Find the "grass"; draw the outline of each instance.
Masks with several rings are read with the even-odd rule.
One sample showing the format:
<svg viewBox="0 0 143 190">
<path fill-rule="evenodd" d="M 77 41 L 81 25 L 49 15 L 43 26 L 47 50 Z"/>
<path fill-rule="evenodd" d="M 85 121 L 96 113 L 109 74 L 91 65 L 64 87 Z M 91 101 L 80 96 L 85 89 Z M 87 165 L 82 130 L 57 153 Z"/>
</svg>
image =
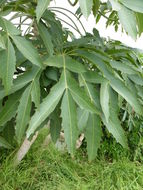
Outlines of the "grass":
<svg viewBox="0 0 143 190">
<path fill-rule="evenodd" d="M 93 163 L 88 163 L 87 158 L 85 154 L 84 149 L 79 151 L 74 159 L 71 159 L 67 153 L 62 153 L 56 150 L 51 143 L 46 149 L 41 148 L 40 144 L 43 140 L 43 136 L 40 136 L 27 155 L 18 168 L 13 168 L 11 162 L 11 156 L 3 161 L 0 167 L 0 189 L 3 190 L 143 190 L 143 166 L 138 162 L 133 162 L 129 161 L 129 159 L 121 157 L 121 159 L 117 161 L 108 161 L 102 158 L 103 159 L 97 158 Z"/>
</svg>

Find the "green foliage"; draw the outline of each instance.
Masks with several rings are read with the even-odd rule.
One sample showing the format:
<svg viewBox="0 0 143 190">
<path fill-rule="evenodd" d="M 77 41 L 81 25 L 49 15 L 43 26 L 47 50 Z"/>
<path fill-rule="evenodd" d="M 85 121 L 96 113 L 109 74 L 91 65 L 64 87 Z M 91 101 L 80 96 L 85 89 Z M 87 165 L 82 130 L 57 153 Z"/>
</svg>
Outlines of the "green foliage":
<svg viewBox="0 0 143 190">
<path fill-rule="evenodd" d="M 50 2 L 50 0 L 38 0 L 37 7 L 36 6 L 36 11 L 37 21 L 39 22 L 40 19 L 47 8 Z"/>
<path fill-rule="evenodd" d="M 78 136 L 77 123 L 77 116 L 75 103 L 71 95 L 69 90 L 67 89 L 66 88 L 65 93 L 62 101 L 61 108 L 62 124 L 63 130 L 64 128 L 65 140 L 67 144 L 67 147 L 69 151 L 69 153 L 73 156 L 75 151 L 76 141 Z"/>
<path fill-rule="evenodd" d="M 27 138 L 29 138 L 36 130 L 45 119 L 52 113 L 59 102 L 61 97 L 62 96 L 65 89 L 63 77 L 62 77 L 58 83 L 54 86 L 52 88 L 49 94 L 43 101 L 39 106 L 34 114 L 31 119 L 29 123 L 29 127 L 27 131 Z"/>
<path fill-rule="evenodd" d="M 42 66 L 42 61 L 41 61 L 37 51 L 36 50 L 32 45 L 30 42 L 23 38 L 18 36 L 12 36 L 12 38 L 15 44 L 21 53 L 30 61 L 34 64 L 40 67 Z"/>
<path fill-rule="evenodd" d="M 9 148 L 9 137 L 12 137 L 12 146 L 15 141 L 21 145 L 25 137 L 31 138 L 37 130 L 40 130 L 48 120 L 52 123 L 50 131 L 52 138 L 55 143 L 59 137 L 60 131 L 64 131 L 68 151 L 73 157 L 75 152 L 78 135 L 84 134 L 87 142 L 87 151 L 90 162 L 96 157 L 105 128 L 110 132 L 115 139 L 124 147 L 128 149 L 128 135 L 129 128 L 122 127 L 125 121 L 132 117 L 132 120 L 137 117 L 142 121 L 143 98 L 143 75 L 142 71 L 143 55 L 142 51 L 127 47 L 117 41 L 102 39 L 95 27 L 92 34 L 87 33 L 79 17 L 83 15 L 88 18 L 92 10 L 97 23 L 103 15 L 107 20 L 106 26 L 113 24 L 116 31 L 120 23 L 124 29 L 132 38 L 136 39 L 143 32 L 142 17 L 143 12 L 142 9 L 141 1 L 137 0 L 131 3 L 123 0 L 118 1 L 111 0 L 106 3 L 96 0 L 79 0 L 79 7 L 76 14 L 62 8 L 48 7 L 50 1 L 37 0 L 39 1 L 16 0 L 18 1 L 6 1 L 0 2 L 0 68 L 0 126 L 1 146 Z M 67 21 L 57 18 L 56 11 L 70 18 L 68 14 L 74 15 L 86 34 L 83 35 L 76 23 L 71 19 L 72 23 L 71 27 L 82 36 L 78 40 L 70 30 L 63 28 L 62 23 Z M 11 11 L 14 15 L 9 20 L 5 18 Z M 29 23 L 26 30 L 21 31 L 27 20 Z M 18 24 L 14 24 L 14 19 L 20 20 Z M 77 2 L 73 3 L 69 1 L 72 6 L 78 5 Z M 11 122 L 11 128 L 8 127 Z M 67 11 L 67 14 L 62 11 Z"/>
<path fill-rule="evenodd" d="M 44 27 L 44 24 L 40 23 L 39 23 L 38 26 L 38 30 L 42 39 L 44 44 L 47 49 L 48 52 L 50 56 L 52 56 L 54 52 L 53 47 L 53 46 L 52 42 L 51 37 L 45 25 Z"/>
<path fill-rule="evenodd" d="M 87 149 L 88 157 L 89 161 L 90 161 L 94 160 L 97 155 L 97 151 L 100 146 L 101 137 L 102 133 L 101 125 L 101 121 L 100 117 L 95 114 L 92 114 L 90 113 L 87 123 L 87 126 L 85 130 L 85 135 L 87 143 Z"/>
<path fill-rule="evenodd" d="M 108 82 L 109 81 L 103 81 L 105 82 L 101 83 L 100 96 L 100 101 L 103 112 L 107 122 L 109 121 L 110 114 L 109 101 L 110 100 L 109 89 L 110 88 Z"/>
<path fill-rule="evenodd" d="M 0 126 L 2 127 L 16 115 L 16 111 L 18 106 L 18 102 L 20 98 L 21 94 L 22 93 L 19 92 L 15 93 L 9 96 L 7 101 L 5 103 L 2 110 L 0 112 Z"/>
<path fill-rule="evenodd" d="M 2 83 L 5 89 L 5 94 L 9 94 L 8 93 L 11 88 L 13 81 L 13 77 L 15 70 L 16 60 L 14 48 L 9 38 L 7 37 L 6 47 L 8 48 L 4 49 L 6 50 L 0 51 L 0 58 L 2 63 L 6 63 L 4 64 L 0 64 L 0 76 L 2 80 Z"/>
<path fill-rule="evenodd" d="M 21 97 L 19 105 L 17 111 L 16 122 L 15 131 L 17 139 L 17 140 L 19 143 L 20 144 L 23 137 L 24 136 L 27 125 L 30 119 L 31 103 L 31 92 L 32 84 L 28 86 L 23 93 Z"/>
</svg>

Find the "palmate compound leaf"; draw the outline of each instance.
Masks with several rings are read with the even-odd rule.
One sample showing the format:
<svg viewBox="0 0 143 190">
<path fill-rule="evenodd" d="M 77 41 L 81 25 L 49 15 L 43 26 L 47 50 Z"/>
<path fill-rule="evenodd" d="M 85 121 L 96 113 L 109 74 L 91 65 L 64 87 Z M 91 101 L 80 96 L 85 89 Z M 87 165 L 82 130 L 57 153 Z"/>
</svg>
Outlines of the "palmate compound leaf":
<svg viewBox="0 0 143 190">
<path fill-rule="evenodd" d="M 19 105 L 17 111 L 16 123 L 15 130 L 17 141 L 20 144 L 26 129 L 28 123 L 30 119 L 30 114 L 32 102 L 31 101 L 31 94 L 32 84 L 30 84 L 25 90 L 21 97 Z"/>
<path fill-rule="evenodd" d="M 90 14 L 91 11 L 93 6 L 93 0 L 79 0 L 79 4 L 80 4 L 81 11 L 86 19 L 87 19 Z"/>
<path fill-rule="evenodd" d="M 78 84 L 75 79 L 71 76 L 70 72 L 68 71 L 66 65 L 67 67 L 66 61 L 67 61 L 64 55 L 63 56 L 63 73 L 62 73 L 65 83 L 65 93 L 62 102 L 61 107 L 62 125 L 64 130 L 65 136 L 65 141 L 66 141 L 69 153 L 73 156 L 74 155 L 76 142 L 78 136 L 77 117 L 77 112 L 75 104 L 75 102 L 82 108 L 83 108 L 89 112 L 96 113 L 100 114 L 100 113 L 93 102 L 90 99 L 86 94 L 84 90 L 80 88 Z"/>
<path fill-rule="evenodd" d="M 64 55 L 65 62 L 65 65 L 66 69 L 67 69 L 73 72 L 78 73 L 86 72 L 86 70 L 84 66 L 84 65 L 77 61 L 73 59 L 69 56 L 68 55 Z M 52 56 L 47 59 L 44 61 L 44 65 L 51 66 L 59 68 L 63 68 L 64 67 L 63 56 L 63 55 L 55 55 L 57 56 Z"/>
<path fill-rule="evenodd" d="M 80 55 L 88 60 L 93 64 L 101 71 L 103 75 L 109 82 L 112 88 L 124 98 L 134 109 L 138 114 L 142 115 L 142 106 L 139 101 L 137 96 L 135 96 L 125 84 L 124 82 L 115 76 L 113 71 L 106 63 L 101 60 L 100 60 L 98 56 L 93 53 L 95 52 L 90 52 L 81 50 L 77 50 L 79 56 Z"/>
<path fill-rule="evenodd" d="M 37 1 L 38 3 L 36 9 L 36 13 L 38 23 L 39 21 L 46 9 L 47 9 L 50 2 L 50 0 L 39 0 Z"/>
<path fill-rule="evenodd" d="M 18 106 L 20 97 L 22 92 L 20 91 L 18 92 L 13 94 L 8 97 L 8 99 L 5 104 L 0 111 L 0 126 L 3 126 L 14 117 L 15 117 L 17 108 Z"/>
<path fill-rule="evenodd" d="M 23 74 L 19 76 L 15 79 L 11 88 L 8 93 L 8 95 L 9 95 L 19 90 L 25 86 L 35 78 L 36 75 L 37 77 L 37 74 L 40 70 L 40 68 L 36 66 L 34 66 L 29 70 L 27 71 Z M 1 85 L 0 88 L 0 100 L 4 98 L 5 96 L 5 91 L 3 87 Z"/>
<path fill-rule="evenodd" d="M 47 96 L 39 106 L 38 108 L 32 117 L 29 123 L 29 126 L 26 133 L 28 138 L 33 134 L 40 125 L 54 110 L 61 98 L 65 89 L 65 86 L 63 77 L 61 77 L 58 83 L 52 87 L 50 92 Z"/>
<path fill-rule="evenodd" d="M 91 102 L 90 98 L 89 98 L 83 89 L 81 89 L 75 79 L 71 76 L 70 72 L 65 69 L 64 70 L 63 75 L 65 79 L 66 88 L 68 88 L 69 89 L 72 96 L 74 100 L 79 106 L 79 107 L 88 111 L 92 113 L 95 113 L 100 114 L 100 111 L 98 110 L 93 102 Z M 65 63 L 65 60 L 64 61 Z"/>
<path fill-rule="evenodd" d="M 75 153 L 76 141 L 78 137 L 77 119 L 77 112 L 75 103 L 72 97 L 68 88 L 66 88 L 65 93 L 63 97 L 63 98 L 61 106 L 61 112 L 62 122 L 62 126 L 64 130 L 65 140 L 67 145 L 68 151 L 73 157 L 74 153 Z"/>
<path fill-rule="evenodd" d="M 36 65 L 42 68 L 42 62 L 39 55 L 37 50 L 36 49 L 32 44 L 31 42 L 27 40 L 23 37 L 17 36 L 11 36 L 13 40 L 13 41 L 18 49 L 24 56 L 25 57 L 31 62 L 35 65 Z"/>
<path fill-rule="evenodd" d="M 91 114 L 90 112 L 89 117 L 87 123 L 87 127 L 85 129 L 85 135 L 87 143 L 87 149 L 88 157 L 89 161 L 92 161 L 97 155 L 97 151 L 100 145 L 101 138 L 102 134 L 101 124 L 101 120 L 99 116 L 95 114 Z"/>
<path fill-rule="evenodd" d="M 90 99 L 83 90 L 79 87 L 77 82 L 75 80 L 71 75 L 69 71 L 67 71 L 67 60 L 65 56 L 63 54 L 62 58 L 63 70 L 62 76 L 63 75 L 65 82 L 65 93 L 62 102 L 61 107 L 62 125 L 65 135 L 65 139 L 69 153 L 73 156 L 75 151 L 76 143 L 76 142 L 78 135 L 77 112 L 75 102 L 81 107 L 91 112 L 97 112 L 99 115 L 99 111 L 96 108 L 94 104 L 94 103 L 91 102 Z"/>
<path fill-rule="evenodd" d="M 2 83 L 4 87 L 5 91 L 5 95 L 6 93 L 7 95 L 10 90 L 12 86 L 13 82 L 13 77 L 15 69 L 16 62 L 15 51 L 13 46 L 9 38 L 7 37 L 6 49 L 1 51 L 0 52 L 0 78 L 2 78 Z"/>
</svg>

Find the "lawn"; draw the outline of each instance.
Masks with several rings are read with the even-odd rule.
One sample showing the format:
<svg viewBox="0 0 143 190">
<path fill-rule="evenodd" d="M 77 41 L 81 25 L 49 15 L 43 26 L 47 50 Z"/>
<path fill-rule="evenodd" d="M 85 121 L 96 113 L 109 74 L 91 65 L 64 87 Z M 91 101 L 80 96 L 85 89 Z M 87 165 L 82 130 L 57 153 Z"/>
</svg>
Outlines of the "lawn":
<svg viewBox="0 0 143 190">
<path fill-rule="evenodd" d="M 135 161 L 131 161 L 127 156 L 126 152 L 118 145 L 114 145 L 115 150 L 106 150 L 106 152 L 103 151 L 106 146 L 104 142 L 100 150 L 99 155 L 96 160 L 90 163 L 88 162 L 86 152 L 84 146 L 80 148 L 76 155 L 73 159 L 69 156 L 67 152 L 60 152 L 54 147 L 52 143 L 48 147 L 43 147 L 42 143 L 44 139 L 44 135 L 40 134 L 37 140 L 27 155 L 18 167 L 16 168 L 13 167 L 12 162 L 13 153 L 11 153 L 9 157 L 5 159 L 1 159 L 0 178 L 0 189 L 3 190 L 143 190 L 143 167 L 142 163 Z M 107 155 L 107 151 L 109 151 L 108 157 Z M 116 147 L 119 151 L 117 153 Z M 6 152 L 4 155 L 9 154 Z"/>
</svg>

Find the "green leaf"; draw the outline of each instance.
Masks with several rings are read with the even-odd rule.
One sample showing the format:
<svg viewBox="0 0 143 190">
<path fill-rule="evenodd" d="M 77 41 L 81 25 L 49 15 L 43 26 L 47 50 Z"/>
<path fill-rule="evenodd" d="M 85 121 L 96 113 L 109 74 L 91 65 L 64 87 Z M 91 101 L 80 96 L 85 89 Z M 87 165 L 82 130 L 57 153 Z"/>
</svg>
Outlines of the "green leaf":
<svg viewBox="0 0 143 190">
<path fill-rule="evenodd" d="M 17 36 L 12 36 L 12 38 L 15 44 L 21 53 L 30 61 L 34 64 L 40 67 L 42 67 L 42 62 L 38 53 L 35 47 L 33 46 L 31 42 L 27 40 L 23 37 Z"/>
<path fill-rule="evenodd" d="M 69 153 L 73 156 L 75 152 L 76 145 L 76 141 L 78 136 L 77 120 L 77 116 L 75 103 L 68 89 L 66 89 L 62 102 L 61 107 L 62 126 L 64 130 L 65 140 Z"/>
<path fill-rule="evenodd" d="M 20 98 L 20 103 L 18 107 L 16 121 L 15 131 L 17 140 L 19 144 L 20 144 L 25 134 L 25 131 L 27 126 L 30 119 L 31 104 L 31 91 L 32 85 L 30 84 L 26 89 L 22 95 L 21 100 Z"/>
<path fill-rule="evenodd" d="M 65 65 L 66 69 L 67 69 L 73 72 L 77 73 L 81 73 L 86 71 L 84 65 L 77 61 L 66 55 L 65 56 L 64 54 L 65 60 Z M 44 61 L 44 64 L 48 66 L 54 66 L 52 67 L 63 68 L 64 66 L 63 57 L 63 55 L 58 55 L 50 57 Z"/>
<path fill-rule="evenodd" d="M 61 125 L 60 110 L 61 109 L 56 108 L 50 116 L 50 131 L 51 137 L 53 142 L 56 143 L 60 135 L 61 128 L 62 126 Z"/>
<path fill-rule="evenodd" d="M 86 90 L 87 94 L 89 97 L 92 103 L 93 101 L 94 103 L 94 98 L 92 94 L 92 91 L 90 91 L 89 85 L 92 85 L 89 83 L 87 83 L 83 75 L 82 74 L 80 75 L 81 79 L 80 84 L 81 82 L 80 86 L 82 86 L 82 84 L 85 88 L 85 92 Z M 80 79 L 80 78 L 79 77 L 79 79 Z"/>
<path fill-rule="evenodd" d="M 113 135 L 117 142 L 119 142 L 124 148 L 128 148 L 127 141 L 127 137 L 126 139 L 125 133 L 121 126 L 120 122 L 118 118 L 119 111 L 118 102 L 118 97 L 116 93 L 110 88 L 110 116 L 108 122 L 106 120 L 104 117 L 105 116 L 102 116 L 102 120 L 106 126 L 109 132 Z"/>
<path fill-rule="evenodd" d="M 3 17 L 7 16 L 11 13 L 12 9 L 13 8 L 8 7 L 8 9 L 4 9 L 0 11 L 0 16 Z M 6 2 L 6 0 L 0 0 L 0 5 L 1 7 L 1 2 L 5 2 L 4 1 Z"/>
<path fill-rule="evenodd" d="M 17 67 L 22 66 L 23 66 L 24 63 L 28 63 L 29 62 L 30 63 L 23 55 L 17 48 L 15 48 L 16 60 L 16 65 Z M 27 64 L 27 66 L 28 66 L 28 65 Z"/>
<path fill-rule="evenodd" d="M 5 124 L 2 134 L 3 132 L 3 136 L 8 143 L 11 144 L 13 143 L 15 135 L 15 131 L 14 127 L 15 123 L 15 119 L 14 119 L 10 120 L 10 121 L 6 123 L 6 126 Z"/>
<path fill-rule="evenodd" d="M 53 142 L 56 143 L 60 135 L 61 127 L 61 123 L 59 122 L 59 118 L 55 117 L 55 119 L 54 120 L 50 120 L 50 131 L 51 137 Z"/>
<path fill-rule="evenodd" d="M 110 63 L 110 64 L 112 67 L 113 68 L 127 74 L 137 74 L 138 73 L 136 69 L 133 69 L 132 65 L 129 65 L 125 60 L 124 62 L 111 60 Z"/>
<path fill-rule="evenodd" d="M 13 85 L 9 91 L 8 95 L 9 95 L 13 93 L 22 88 L 34 79 L 37 74 L 40 70 L 40 68 L 35 66 L 33 68 L 23 74 L 19 76 L 14 80 Z M 0 88 L 0 101 L 4 96 L 5 98 L 5 91 L 3 87 L 1 85 Z"/>
<path fill-rule="evenodd" d="M 80 4 L 81 11 L 86 19 L 87 19 L 90 14 L 91 11 L 93 6 L 93 0 L 79 0 L 79 4 Z"/>
<path fill-rule="evenodd" d="M 74 78 L 73 79 L 68 71 L 66 71 L 65 74 L 66 75 L 65 78 L 67 82 L 67 87 L 70 91 L 73 98 L 78 105 L 83 109 L 85 109 L 92 113 L 95 113 L 100 114 L 99 110 L 97 109 L 95 105 L 86 94 L 84 90 L 83 90 L 79 87 L 77 82 L 76 82 Z"/>
<path fill-rule="evenodd" d="M 136 17 L 138 26 L 139 37 L 142 33 L 143 31 L 143 14 L 141 13 L 136 13 Z"/>
<path fill-rule="evenodd" d="M 5 147 L 3 148 L 11 149 L 12 147 L 4 138 L 0 136 L 0 147 Z"/>
<path fill-rule="evenodd" d="M 50 2 L 50 0 L 38 0 L 38 5 L 37 3 L 36 12 L 37 20 L 39 23 L 39 21 L 46 9 L 47 9 Z"/>
<path fill-rule="evenodd" d="M 88 71 L 84 73 L 82 73 L 82 74 L 86 81 L 92 83 L 98 84 L 103 82 L 104 80 L 103 76 L 101 75 L 96 71 Z"/>
<path fill-rule="evenodd" d="M 129 75 L 127 76 L 131 79 L 130 80 L 139 85 L 143 86 L 143 77 L 139 75 Z"/>
<path fill-rule="evenodd" d="M 40 102 L 40 85 L 39 80 L 41 73 L 40 71 L 32 82 L 32 88 L 31 93 L 32 103 L 33 101 L 35 105 L 38 109 Z"/>
<path fill-rule="evenodd" d="M 6 50 L 0 51 L 0 58 L 1 62 L 0 67 L 0 77 L 2 78 L 2 82 L 4 86 L 6 94 L 8 94 L 9 90 L 10 90 L 13 83 L 13 77 L 15 69 L 16 61 L 15 53 L 14 48 L 9 38 L 7 38 Z"/>
<path fill-rule="evenodd" d="M 106 118 L 102 118 L 102 119 L 108 130 L 114 137 L 116 140 L 118 142 L 125 148 L 129 147 L 127 145 L 127 139 L 125 135 L 124 130 L 122 128 L 119 120 L 115 113 L 112 111 L 111 112 L 111 118 L 110 118 L 108 123 L 105 119 Z"/>
<path fill-rule="evenodd" d="M 58 81 L 58 72 L 57 68 L 52 68 L 48 67 L 45 72 L 46 77 L 49 79 L 53 80 L 54 81 Z"/>
<path fill-rule="evenodd" d="M 121 3 L 130 9 L 136 12 L 138 12 L 143 13 L 143 1 L 141 0 L 119 0 Z"/>
<path fill-rule="evenodd" d="M 100 101 L 103 112 L 107 122 L 108 122 L 110 114 L 109 109 L 109 82 L 105 80 L 101 85 L 100 92 Z"/>
<path fill-rule="evenodd" d="M 2 110 L 0 112 L 0 126 L 3 126 L 14 117 L 15 117 L 17 108 L 18 106 L 21 93 L 22 92 L 18 92 L 14 94 L 13 94 L 8 97 L 8 99 L 5 104 L 2 108 Z"/>
<path fill-rule="evenodd" d="M 45 47 L 46 47 L 48 52 L 50 56 L 52 56 L 54 52 L 53 47 L 53 46 L 52 42 L 51 37 L 47 29 L 44 25 L 45 24 L 39 23 L 38 27 L 39 33 L 44 43 Z"/>
<path fill-rule="evenodd" d="M 127 32 L 135 41 L 137 37 L 137 33 L 136 20 L 135 13 L 127 8 L 123 6 L 122 6 L 120 10 L 118 11 L 118 15 L 121 23 L 126 32 Z"/>
<path fill-rule="evenodd" d="M 4 42 L 4 37 L 0 35 L 0 48 L 5 49 L 6 49 L 5 40 Z"/>
<path fill-rule="evenodd" d="M 77 52 L 80 53 L 78 54 L 87 59 L 99 68 L 99 69 L 103 74 L 103 75 L 110 83 L 110 84 L 114 90 L 120 94 L 134 109 L 137 113 L 141 115 L 142 113 L 142 107 L 139 101 L 138 102 L 138 97 L 133 94 L 132 93 L 129 88 L 125 85 L 123 81 L 122 81 L 114 75 L 114 74 L 111 68 L 101 60 L 93 53 L 81 50 Z"/>
<path fill-rule="evenodd" d="M 78 108 L 77 111 L 78 125 L 78 129 L 80 133 L 83 133 L 85 128 L 86 128 L 89 115 L 89 112 L 83 109 Z"/>
<path fill-rule="evenodd" d="M 136 86 L 136 89 L 138 90 L 136 90 L 139 97 L 143 100 L 143 87 L 139 86 Z"/>
<path fill-rule="evenodd" d="M 92 8 L 93 12 L 93 16 L 94 14 L 95 18 L 98 12 L 98 10 L 100 6 L 100 0 L 93 0 L 93 10 Z"/>
<path fill-rule="evenodd" d="M 119 0 L 109 0 L 112 6 L 112 9 L 116 11 L 119 11 L 120 10 L 122 6 L 118 1 Z"/>
<path fill-rule="evenodd" d="M 54 110 L 60 100 L 63 93 L 65 89 L 65 86 L 63 78 L 61 78 L 59 82 L 54 86 L 51 89 L 50 93 L 48 95 L 39 106 L 38 108 L 32 117 L 30 121 L 28 129 L 26 133 L 28 138 L 33 134 L 40 125 Z"/>
<path fill-rule="evenodd" d="M 101 121 L 100 117 L 95 114 L 90 114 L 88 119 L 87 126 L 85 131 L 85 135 L 87 142 L 87 149 L 88 157 L 89 161 L 92 161 L 97 155 L 97 151 L 100 145 L 101 138 L 102 132 L 101 125 Z"/>
<path fill-rule="evenodd" d="M 20 30 L 19 30 L 9 21 L 2 17 L 0 17 L 0 27 L 4 28 L 2 29 L 5 30 L 6 33 L 7 31 L 8 35 L 12 36 L 10 35 L 19 35 L 20 34 Z"/>
<path fill-rule="evenodd" d="M 86 94 L 87 94 L 90 99 L 91 102 L 95 104 L 95 105 L 98 109 L 98 111 L 99 109 L 101 113 L 101 111 L 100 100 L 98 94 L 98 89 L 95 88 L 95 84 L 94 86 L 90 83 L 88 81 L 87 83 L 83 74 L 79 75 L 81 76 L 81 81 L 82 79 L 81 83 L 82 81 L 81 87 L 83 85 L 85 89 Z"/>
</svg>

